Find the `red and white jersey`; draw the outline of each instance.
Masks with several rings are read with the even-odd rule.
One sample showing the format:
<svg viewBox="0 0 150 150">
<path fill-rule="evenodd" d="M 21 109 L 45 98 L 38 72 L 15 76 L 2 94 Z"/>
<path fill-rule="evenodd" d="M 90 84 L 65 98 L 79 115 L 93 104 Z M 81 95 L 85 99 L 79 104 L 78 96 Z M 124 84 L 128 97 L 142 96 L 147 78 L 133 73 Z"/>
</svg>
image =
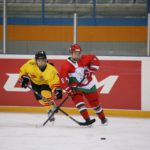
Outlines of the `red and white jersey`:
<svg viewBox="0 0 150 150">
<path fill-rule="evenodd" d="M 75 88 L 81 80 L 85 77 L 85 72 L 87 71 L 91 71 L 93 72 L 99 69 L 99 62 L 98 58 L 94 55 L 82 55 L 80 59 L 77 61 L 73 61 L 70 56 L 62 66 L 61 69 L 60 75 L 61 81 L 61 87 L 64 89 L 69 88 L 67 87 Z M 83 80 L 83 82 L 75 89 L 84 92 L 92 92 L 96 91 L 96 88 L 95 83 L 92 79 L 92 74 L 91 74 Z"/>
</svg>

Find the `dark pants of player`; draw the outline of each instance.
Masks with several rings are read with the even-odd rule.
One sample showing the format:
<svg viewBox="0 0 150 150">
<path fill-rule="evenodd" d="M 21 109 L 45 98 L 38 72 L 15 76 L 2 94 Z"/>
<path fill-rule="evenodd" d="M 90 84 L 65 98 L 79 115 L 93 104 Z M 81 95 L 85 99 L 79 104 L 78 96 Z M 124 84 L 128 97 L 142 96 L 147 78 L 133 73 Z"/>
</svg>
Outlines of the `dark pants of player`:
<svg viewBox="0 0 150 150">
<path fill-rule="evenodd" d="M 52 98 L 52 95 L 51 90 L 49 86 L 49 85 L 44 84 L 40 85 L 34 84 L 36 83 L 31 82 L 32 88 L 44 97 L 51 102 L 55 103 L 54 102 Z M 39 97 L 35 92 L 34 95 L 36 99 L 36 101 L 37 99 L 39 103 L 45 107 L 47 112 L 53 108 L 53 106 L 47 101 L 43 101 L 45 100 L 41 99 L 40 95 Z"/>
<path fill-rule="evenodd" d="M 32 88 L 37 92 L 38 92 L 40 95 L 42 91 L 45 90 L 51 92 L 51 90 L 49 86 L 45 84 L 39 85 L 36 84 L 31 81 Z M 36 100 L 40 100 L 42 98 L 38 96 L 38 95 L 34 93 L 34 95 L 36 99 Z"/>
</svg>

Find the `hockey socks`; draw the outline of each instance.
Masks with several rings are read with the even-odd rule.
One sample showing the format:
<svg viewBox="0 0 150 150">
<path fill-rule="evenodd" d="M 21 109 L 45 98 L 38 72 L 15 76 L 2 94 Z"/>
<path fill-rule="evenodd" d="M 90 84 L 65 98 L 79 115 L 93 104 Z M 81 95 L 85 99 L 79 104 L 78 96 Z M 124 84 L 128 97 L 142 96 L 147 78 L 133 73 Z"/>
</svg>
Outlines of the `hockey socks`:
<svg viewBox="0 0 150 150">
<path fill-rule="evenodd" d="M 77 107 L 79 111 L 82 116 L 85 120 L 90 117 L 89 116 L 86 106 L 85 108 L 85 103 L 84 102 L 80 102 L 76 104 L 76 109 Z"/>
<path fill-rule="evenodd" d="M 105 115 L 101 106 L 100 105 L 98 106 L 93 108 L 96 112 L 97 115 L 101 121 L 102 125 L 103 124 L 107 123 L 107 118 L 105 118 Z"/>
</svg>

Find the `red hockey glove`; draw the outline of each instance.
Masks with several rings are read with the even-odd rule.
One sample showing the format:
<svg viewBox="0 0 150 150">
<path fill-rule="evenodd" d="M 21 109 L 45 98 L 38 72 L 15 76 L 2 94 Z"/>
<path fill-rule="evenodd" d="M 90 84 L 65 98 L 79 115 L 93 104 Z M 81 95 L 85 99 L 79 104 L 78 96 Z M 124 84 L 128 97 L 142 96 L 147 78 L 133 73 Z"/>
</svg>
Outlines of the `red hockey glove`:
<svg viewBox="0 0 150 150">
<path fill-rule="evenodd" d="M 28 84 L 30 80 L 31 79 L 27 76 L 22 76 L 20 80 L 21 84 L 22 89 L 23 88 L 27 88 Z"/>
<path fill-rule="evenodd" d="M 99 66 L 92 64 L 91 63 L 88 67 L 89 70 L 94 72 L 98 70 L 99 68 Z"/>
<path fill-rule="evenodd" d="M 84 72 L 85 76 L 87 77 L 91 77 L 92 75 L 93 73 L 94 75 L 94 71 L 92 71 L 87 68 Z"/>
<path fill-rule="evenodd" d="M 73 97 L 75 95 L 75 91 L 73 91 L 69 86 L 66 88 L 65 89 L 69 96 Z"/>
<path fill-rule="evenodd" d="M 55 99 L 58 100 L 62 98 L 62 89 L 60 88 L 56 88 L 54 91 L 55 95 Z"/>
<path fill-rule="evenodd" d="M 99 68 L 99 61 L 97 57 L 94 57 L 96 58 L 92 58 L 94 59 L 89 63 L 87 67 L 88 67 L 89 70 L 93 71 L 93 72 L 98 70 Z"/>
</svg>

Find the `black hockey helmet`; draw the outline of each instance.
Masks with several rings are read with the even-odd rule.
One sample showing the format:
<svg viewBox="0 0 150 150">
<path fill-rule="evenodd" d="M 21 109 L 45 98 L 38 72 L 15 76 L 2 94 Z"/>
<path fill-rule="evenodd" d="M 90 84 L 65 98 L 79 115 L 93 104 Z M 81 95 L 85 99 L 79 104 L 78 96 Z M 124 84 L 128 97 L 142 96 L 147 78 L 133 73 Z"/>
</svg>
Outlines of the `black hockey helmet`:
<svg viewBox="0 0 150 150">
<path fill-rule="evenodd" d="M 35 55 L 35 59 L 47 59 L 46 52 L 44 51 L 38 51 Z"/>
</svg>

